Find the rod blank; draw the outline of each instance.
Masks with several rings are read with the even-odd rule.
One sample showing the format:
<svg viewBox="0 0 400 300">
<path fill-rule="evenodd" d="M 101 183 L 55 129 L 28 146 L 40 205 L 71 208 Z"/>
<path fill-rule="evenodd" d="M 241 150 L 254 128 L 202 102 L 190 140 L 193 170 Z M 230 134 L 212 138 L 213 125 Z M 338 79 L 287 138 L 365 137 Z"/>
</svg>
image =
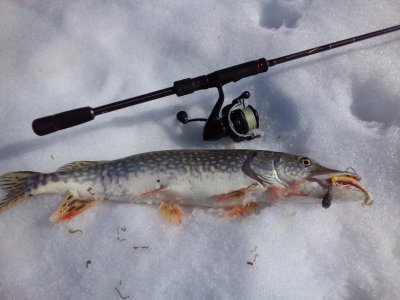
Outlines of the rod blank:
<svg viewBox="0 0 400 300">
<path fill-rule="evenodd" d="M 232 82 L 267 71 L 269 67 L 318 53 L 347 45 L 353 43 L 395 31 L 400 30 L 400 25 L 391 27 L 346 39 L 277 58 L 269 60 L 262 58 L 219 70 L 206 75 L 175 81 L 172 87 L 167 88 L 105 105 L 96 108 L 84 107 L 37 119 L 33 121 L 32 126 L 33 130 L 36 134 L 41 136 L 49 134 L 56 131 L 71 127 L 93 120 L 98 115 L 157 99 L 169 96 L 175 94 L 180 97 L 202 89 L 217 88 L 225 84 Z"/>
</svg>

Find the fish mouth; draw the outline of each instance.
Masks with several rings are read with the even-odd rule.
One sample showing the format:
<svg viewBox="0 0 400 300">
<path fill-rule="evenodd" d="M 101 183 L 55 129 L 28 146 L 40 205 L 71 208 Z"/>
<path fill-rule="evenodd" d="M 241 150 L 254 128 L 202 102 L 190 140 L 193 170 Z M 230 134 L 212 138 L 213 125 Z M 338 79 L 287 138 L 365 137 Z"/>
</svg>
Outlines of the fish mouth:
<svg viewBox="0 0 400 300">
<path fill-rule="evenodd" d="M 338 177 L 352 178 L 354 180 L 358 182 L 360 182 L 362 177 L 355 173 L 351 173 L 346 171 L 342 171 L 331 169 L 325 168 L 321 168 L 320 170 L 313 172 L 309 178 L 315 180 L 324 182 L 329 183 L 334 179 Z"/>
<path fill-rule="evenodd" d="M 353 189 L 361 191 L 365 194 L 364 204 L 368 205 L 372 204 L 373 200 L 372 196 L 366 188 L 362 186 L 361 181 L 361 176 L 355 173 L 351 173 L 346 171 L 342 171 L 325 168 L 322 168 L 312 174 L 308 179 L 313 180 L 320 182 L 319 183 L 323 186 L 330 188 L 334 185 L 346 189 Z"/>
</svg>

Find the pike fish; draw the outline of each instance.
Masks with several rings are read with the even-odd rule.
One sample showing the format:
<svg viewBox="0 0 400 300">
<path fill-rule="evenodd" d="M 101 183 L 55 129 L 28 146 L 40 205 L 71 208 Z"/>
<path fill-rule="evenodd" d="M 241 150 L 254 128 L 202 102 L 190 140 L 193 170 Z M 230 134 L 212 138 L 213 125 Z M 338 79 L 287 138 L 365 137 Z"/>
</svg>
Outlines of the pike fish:
<svg viewBox="0 0 400 300">
<path fill-rule="evenodd" d="M 44 173 L 24 171 L 8 173 L 0 176 L 0 187 L 7 193 L 0 201 L 1 212 L 33 196 L 44 194 L 64 194 L 63 202 L 50 218 L 54 222 L 66 221 L 102 201 L 118 201 L 153 204 L 158 205 L 161 216 L 173 223 L 178 224 L 182 223 L 183 213 L 182 206 L 204 207 L 221 209 L 223 216 L 244 216 L 265 204 L 289 197 L 298 196 L 317 199 L 327 208 L 336 196 L 350 200 L 363 200 L 366 205 L 372 204 L 372 196 L 360 183 L 361 177 L 354 173 L 327 168 L 309 158 L 280 152 L 253 150 L 169 150 L 145 153 L 110 161 L 76 161 L 63 166 L 53 173 Z"/>
</svg>

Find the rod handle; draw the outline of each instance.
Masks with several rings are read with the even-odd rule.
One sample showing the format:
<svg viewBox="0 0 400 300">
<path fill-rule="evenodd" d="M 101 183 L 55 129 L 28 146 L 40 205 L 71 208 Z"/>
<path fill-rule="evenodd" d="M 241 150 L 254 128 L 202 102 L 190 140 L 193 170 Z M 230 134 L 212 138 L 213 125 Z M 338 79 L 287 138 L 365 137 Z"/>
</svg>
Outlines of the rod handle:
<svg viewBox="0 0 400 300">
<path fill-rule="evenodd" d="M 261 59 L 251 61 L 216 71 L 207 75 L 203 75 L 195 78 L 188 78 L 174 82 L 174 86 L 175 92 L 177 96 L 181 96 L 189 94 L 199 90 L 204 89 L 221 86 L 227 83 L 231 82 L 235 82 L 243 78 L 255 75 L 264 72 L 268 71 L 268 61 L 264 58 L 259 58 Z"/>
<path fill-rule="evenodd" d="M 36 119 L 32 123 L 32 128 L 35 133 L 40 136 L 46 135 L 56 131 L 71 127 L 93 120 L 95 116 L 93 109 L 90 107 L 84 107 L 75 109 L 53 115 L 48 116 Z"/>
</svg>

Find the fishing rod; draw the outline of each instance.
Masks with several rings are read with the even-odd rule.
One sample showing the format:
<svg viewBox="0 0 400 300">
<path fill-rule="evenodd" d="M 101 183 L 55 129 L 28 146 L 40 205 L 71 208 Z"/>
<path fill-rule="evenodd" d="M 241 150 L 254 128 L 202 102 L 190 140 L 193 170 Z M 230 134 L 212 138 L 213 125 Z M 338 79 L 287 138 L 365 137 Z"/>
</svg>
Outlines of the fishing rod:
<svg viewBox="0 0 400 300">
<path fill-rule="evenodd" d="M 259 128 L 259 116 L 257 110 L 250 105 L 245 106 L 245 100 L 251 96 L 247 90 L 222 109 L 224 99 L 223 86 L 228 83 L 238 81 L 244 78 L 266 72 L 268 68 L 283 63 L 319 53 L 381 35 L 400 30 L 400 25 L 391 27 L 331 43 L 269 60 L 262 58 L 236 65 L 194 78 L 188 78 L 177 81 L 170 87 L 116 102 L 97 107 L 83 107 L 36 119 L 32 122 L 32 128 L 35 133 L 40 136 L 78 125 L 92 120 L 99 115 L 113 111 L 175 94 L 179 97 L 190 94 L 196 91 L 211 88 L 217 88 L 219 97 L 208 119 L 202 118 L 190 119 L 185 111 L 177 112 L 177 119 L 184 124 L 195 121 L 204 121 L 203 139 L 209 141 L 217 140 L 227 136 L 238 142 L 253 139 L 261 136 L 250 131 Z"/>
</svg>

